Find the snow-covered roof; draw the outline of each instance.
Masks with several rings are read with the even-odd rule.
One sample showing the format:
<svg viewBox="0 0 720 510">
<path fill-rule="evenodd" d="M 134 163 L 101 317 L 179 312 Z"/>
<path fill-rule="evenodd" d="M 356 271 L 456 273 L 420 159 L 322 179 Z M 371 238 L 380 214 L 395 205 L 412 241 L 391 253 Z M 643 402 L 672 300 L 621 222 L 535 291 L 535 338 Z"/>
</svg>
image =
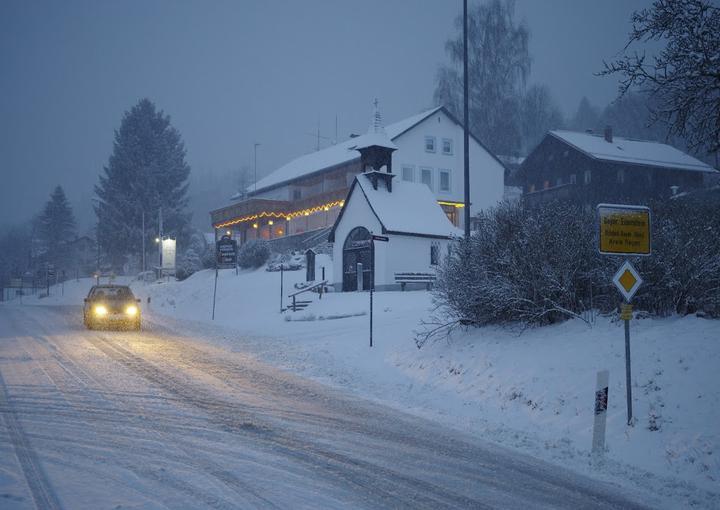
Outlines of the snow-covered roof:
<svg viewBox="0 0 720 510">
<path fill-rule="evenodd" d="M 374 189 L 370 180 L 366 174 L 361 174 L 355 177 L 357 185 L 350 194 L 356 193 L 358 186 L 367 199 L 376 216 L 387 232 L 392 233 L 444 237 L 448 237 L 462 234 L 458 229 L 454 227 L 438 203 L 437 199 L 425 184 L 403 181 L 393 181 L 390 193 L 383 184 L 378 184 L 378 189 Z"/>
<path fill-rule="evenodd" d="M 374 131 L 369 133 L 350 139 L 322 150 L 301 156 L 284 165 L 257 182 L 257 188 L 258 192 L 321 170 L 346 163 L 359 158 L 356 148 L 371 145 L 377 135 Z M 442 107 L 436 107 L 383 128 L 391 141 L 429 116 L 442 109 Z M 255 186 L 250 186 L 247 191 L 255 193 Z M 383 147 L 388 144 L 385 138 Z M 392 148 L 396 148 L 391 142 Z"/>
<path fill-rule="evenodd" d="M 669 145 L 657 142 L 614 137 L 612 142 L 606 142 L 604 135 L 560 130 L 550 131 L 550 134 L 592 157 L 599 160 L 686 170 L 705 172 L 713 172 L 713 168 L 693 157 Z"/>
</svg>

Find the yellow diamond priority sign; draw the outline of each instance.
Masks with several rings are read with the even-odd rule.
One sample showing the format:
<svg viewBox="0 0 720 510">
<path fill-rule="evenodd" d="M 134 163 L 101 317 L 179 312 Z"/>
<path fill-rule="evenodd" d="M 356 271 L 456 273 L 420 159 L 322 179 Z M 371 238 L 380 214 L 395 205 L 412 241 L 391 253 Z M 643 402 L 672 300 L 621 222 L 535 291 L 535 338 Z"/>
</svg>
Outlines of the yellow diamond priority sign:
<svg viewBox="0 0 720 510">
<path fill-rule="evenodd" d="M 628 303 L 632 298 L 643 282 L 643 281 L 639 274 L 629 261 L 625 261 L 613 278 L 613 282 Z"/>
</svg>

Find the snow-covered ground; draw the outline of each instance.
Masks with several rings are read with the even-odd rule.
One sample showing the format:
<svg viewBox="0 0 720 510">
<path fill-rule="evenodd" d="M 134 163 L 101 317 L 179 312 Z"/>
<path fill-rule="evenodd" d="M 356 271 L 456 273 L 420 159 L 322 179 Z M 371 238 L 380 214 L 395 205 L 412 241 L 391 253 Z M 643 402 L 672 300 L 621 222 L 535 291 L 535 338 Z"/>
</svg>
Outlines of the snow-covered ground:
<svg viewBox="0 0 720 510">
<path fill-rule="evenodd" d="M 591 328 L 580 320 L 521 332 L 493 327 L 461 332 L 417 350 L 412 335 L 433 304 L 427 292 L 375 293 L 375 347 L 368 348 L 368 293 L 328 293 L 301 312 L 280 314 L 280 274 L 261 271 L 223 271 L 218 278 L 215 322 L 211 321 L 214 271 L 203 271 L 182 282 L 154 284 L 133 283 L 137 294 L 143 297 L 146 317 L 156 324 L 182 328 L 211 343 L 239 352 L 248 353 L 274 365 L 441 422 L 498 443 L 635 490 L 643 489 L 661 496 L 670 507 L 720 507 L 720 322 L 693 317 L 632 320 L 632 335 L 634 427 L 626 426 L 623 324 L 601 316 Z M 606 454 L 601 462 L 590 457 L 596 371 L 603 369 L 611 371 Z M 79 302 L 91 282 L 66 282 L 64 298 L 56 294 L 44 299 L 25 299 L 39 304 Z M 285 273 L 285 295 L 304 275 L 304 271 Z"/>
</svg>

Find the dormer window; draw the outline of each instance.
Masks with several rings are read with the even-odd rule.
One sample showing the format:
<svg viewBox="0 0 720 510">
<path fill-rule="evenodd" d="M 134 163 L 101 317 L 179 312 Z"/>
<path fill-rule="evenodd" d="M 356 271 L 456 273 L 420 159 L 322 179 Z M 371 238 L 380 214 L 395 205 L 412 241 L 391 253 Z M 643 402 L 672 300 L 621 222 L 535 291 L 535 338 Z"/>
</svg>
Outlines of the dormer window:
<svg viewBox="0 0 720 510">
<path fill-rule="evenodd" d="M 426 136 L 425 139 L 425 148 L 426 152 L 436 153 L 436 141 L 435 137 L 431 136 Z"/>
</svg>

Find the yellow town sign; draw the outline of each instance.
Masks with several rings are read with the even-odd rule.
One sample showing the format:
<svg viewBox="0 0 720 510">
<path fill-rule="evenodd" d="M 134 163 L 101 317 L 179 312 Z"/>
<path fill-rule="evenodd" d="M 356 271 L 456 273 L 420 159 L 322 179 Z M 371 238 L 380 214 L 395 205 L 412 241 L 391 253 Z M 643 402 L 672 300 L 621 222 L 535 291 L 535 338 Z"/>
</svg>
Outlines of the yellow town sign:
<svg viewBox="0 0 720 510">
<path fill-rule="evenodd" d="M 651 254 L 651 220 L 649 207 L 608 204 L 599 204 L 597 207 L 600 225 L 599 250 L 601 254 L 634 255 L 646 256 Z"/>
</svg>

